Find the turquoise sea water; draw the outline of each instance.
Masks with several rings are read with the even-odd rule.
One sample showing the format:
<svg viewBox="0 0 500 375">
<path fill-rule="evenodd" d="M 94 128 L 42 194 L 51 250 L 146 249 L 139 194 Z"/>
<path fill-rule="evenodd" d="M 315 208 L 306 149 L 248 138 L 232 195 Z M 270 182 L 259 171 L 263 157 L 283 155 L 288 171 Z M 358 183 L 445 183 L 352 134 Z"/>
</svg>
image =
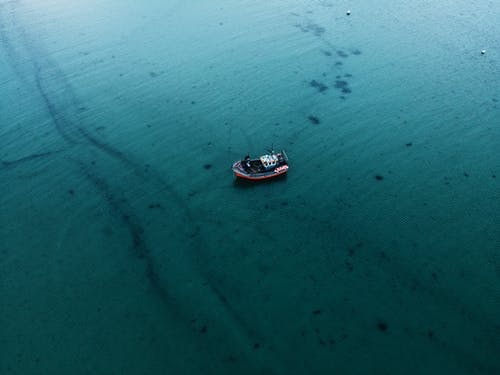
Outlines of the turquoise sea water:
<svg viewBox="0 0 500 375">
<path fill-rule="evenodd" d="M 122 1 L 0 1 L 0 374 L 500 374 L 500 3 L 496 1 L 282 1 Z M 245 184 L 233 180 L 230 164 L 247 153 L 257 155 L 273 144 L 287 151 L 291 164 L 288 177 L 271 183 Z"/>
</svg>

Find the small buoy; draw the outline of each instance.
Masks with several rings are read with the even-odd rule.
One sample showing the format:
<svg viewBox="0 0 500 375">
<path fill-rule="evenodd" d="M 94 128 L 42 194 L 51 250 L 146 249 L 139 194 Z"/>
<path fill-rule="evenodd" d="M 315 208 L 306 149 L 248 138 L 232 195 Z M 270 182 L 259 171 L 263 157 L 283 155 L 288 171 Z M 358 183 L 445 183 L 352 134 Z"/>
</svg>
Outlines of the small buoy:
<svg viewBox="0 0 500 375">
<path fill-rule="evenodd" d="M 486 51 L 484 48 L 482 51 L 481 49 L 481 53 L 483 56 L 486 52 Z"/>
<path fill-rule="evenodd" d="M 347 10 L 346 14 L 349 16 L 351 14 L 351 10 Z"/>
</svg>

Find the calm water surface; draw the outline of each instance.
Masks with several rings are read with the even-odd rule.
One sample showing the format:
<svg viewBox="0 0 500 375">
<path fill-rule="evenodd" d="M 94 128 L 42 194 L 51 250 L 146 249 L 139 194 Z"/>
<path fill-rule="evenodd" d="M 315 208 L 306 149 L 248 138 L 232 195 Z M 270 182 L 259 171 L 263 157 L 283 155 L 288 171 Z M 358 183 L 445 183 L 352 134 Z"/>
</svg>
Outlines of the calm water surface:
<svg viewBox="0 0 500 375">
<path fill-rule="evenodd" d="M 290 1 L 129 1 L 0 0 L 0 374 L 500 374 L 500 367 L 500 3 L 496 1 Z M 235 182 L 229 165 L 247 153 L 257 155 L 272 145 L 286 150 L 292 163 L 288 177 L 271 183 L 247 184 Z"/>
</svg>

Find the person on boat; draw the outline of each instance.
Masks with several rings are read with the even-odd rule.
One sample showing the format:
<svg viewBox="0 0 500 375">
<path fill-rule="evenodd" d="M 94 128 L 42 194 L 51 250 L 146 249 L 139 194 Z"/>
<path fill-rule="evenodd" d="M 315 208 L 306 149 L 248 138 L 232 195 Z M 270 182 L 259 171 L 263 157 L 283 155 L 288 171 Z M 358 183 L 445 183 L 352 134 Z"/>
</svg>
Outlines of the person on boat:
<svg viewBox="0 0 500 375">
<path fill-rule="evenodd" d="M 250 156 L 248 155 L 244 157 L 246 158 L 244 159 L 246 167 L 249 168 L 251 167 Z"/>
</svg>

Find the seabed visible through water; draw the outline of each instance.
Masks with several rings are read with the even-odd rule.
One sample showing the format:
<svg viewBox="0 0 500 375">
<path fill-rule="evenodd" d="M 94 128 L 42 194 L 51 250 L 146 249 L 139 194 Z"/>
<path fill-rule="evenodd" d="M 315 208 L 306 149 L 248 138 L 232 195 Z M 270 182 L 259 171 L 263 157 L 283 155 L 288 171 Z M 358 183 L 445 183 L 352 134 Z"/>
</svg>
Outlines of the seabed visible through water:
<svg viewBox="0 0 500 375">
<path fill-rule="evenodd" d="M 400 2 L 358 3 L 323 1 L 210 1 L 89 2 L 0 0 L 0 237 L 0 374 L 259 374 L 500 374 L 500 285 L 499 86 L 500 5 L 490 1 Z M 275 149 L 285 149 L 291 162 L 287 177 L 256 184 L 233 179 L 230 164 L 247 154 L 258 155 L 274 144 Z"/>
</svg>

